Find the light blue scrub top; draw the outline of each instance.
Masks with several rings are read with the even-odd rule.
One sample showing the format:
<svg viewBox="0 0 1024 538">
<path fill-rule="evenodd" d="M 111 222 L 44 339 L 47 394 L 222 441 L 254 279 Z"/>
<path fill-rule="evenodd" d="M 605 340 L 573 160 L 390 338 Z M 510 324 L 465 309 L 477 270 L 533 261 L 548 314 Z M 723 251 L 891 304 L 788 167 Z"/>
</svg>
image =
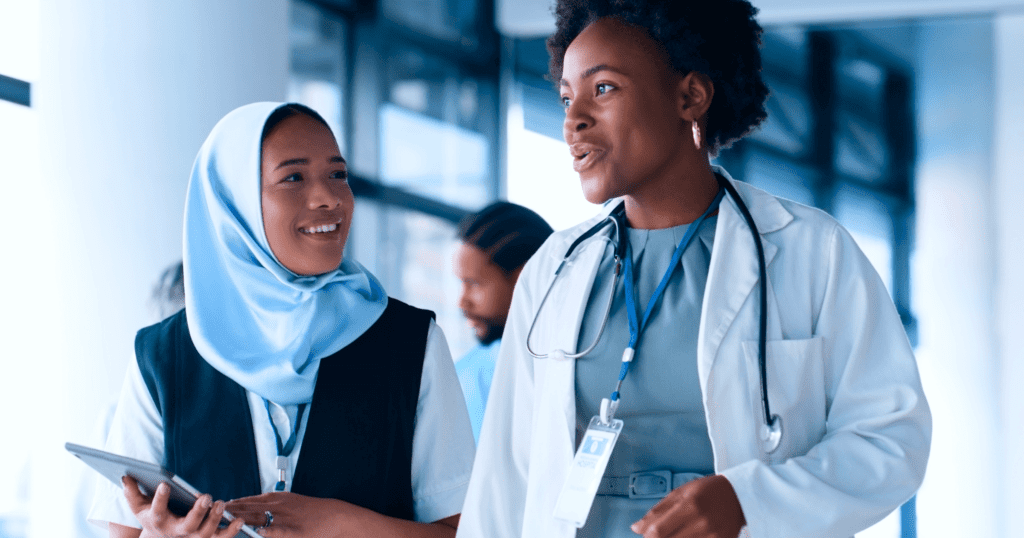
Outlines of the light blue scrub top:
<svg viewBox="0 0 1024 538">
<path fill-rule="evenodd" d="M 478 444 L 480 430 L 498 355 L 501 340 L 499 339 L 488 345 L 477 345 L 460 360 L 455 365 L 457 376 L 463 392 L 471 422 L 474 439 Z"/>
<path fill-rule="evenodd" d="M 684 253 L 663 294 L 640 337 L 634 360 L 620 392 L 621 403 L 615 417 L 624 421 L 624 427 L 610 460 L 604 476 L 627 477 L 633 472 L 659 470 L 713 474 L 714 464 L 697 370 L 697 339 L 702 304 L 717 220 L 715 216 L 706 219 Z M 608 323 L 596 349 L 576 361 L 576 441 L 578 445 L 592 417 L 599 413 L 601 399 L 611 395 L 620 370 L 622 354 L 629 341 L 629 333 L 622 277 L 616 290 Z M 687 225 L 660 230 L 628 229 L 636 281 L 635 294 L 639 319 L 668 267 L 675 249 L 686 232 Z M 628 526 L 641 518 L 660 500 L 597 495 L 585 527 L 576 534 L 580 538 L 636 537 Z M 599 269 L 583 319 L 578 345 L 581 350 L 591 344 L 599 329 L 613 276 L 613 258 L 608 254 Z"/>
</svg>

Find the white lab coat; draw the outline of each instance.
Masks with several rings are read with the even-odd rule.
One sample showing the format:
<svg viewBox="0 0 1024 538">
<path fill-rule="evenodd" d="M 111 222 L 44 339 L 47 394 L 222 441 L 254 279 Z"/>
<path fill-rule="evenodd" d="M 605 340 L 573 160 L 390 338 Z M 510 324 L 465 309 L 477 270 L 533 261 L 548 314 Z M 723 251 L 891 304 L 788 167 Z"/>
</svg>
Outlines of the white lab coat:
<svg viewBox="0 0 1024 538">
<path fill-rule="evenodd" d="M 824 212 L 773 196 L 744 183 L 733 182 L 757 222 L 764 246 L 768 276 L 768 386 L 772 412 L 781 416 L 784 432 L 778 451 L 767 455 L 760 434 L 764 423 L 757 352 L 759 317 L 757 253 L 753 238 L 738 208 L 728 194 L 721 204 L 703 305 L 697 348 L 698 371 L 717 474 L 726 476 L 736 492 L 748 524 L 743 534 L 756 538 L 848 537 L 881 519 L 913 495 L 923 479 L 930 446 L 931 415 L 923 394 L 914 357 L 894 305 L 878 275 L 845 229 Z M 601 215 L 567 231 L 554 234 L 525 266 L 514 294 L 458 534 L 459 538 L 574 537 L 575 528 L 552 517 L 554 506 L 574 455 L 575 427 L 574 360 L 533 359 L 525 347 L 525 337 L 539 305 L 569 244 L 611 211 L 610 203 Z M 531 344 L 535 351 L 575 350 L 581 322 L 603 249 L 588 248 L 563 270 L 534 329 Z"/>
</svg>

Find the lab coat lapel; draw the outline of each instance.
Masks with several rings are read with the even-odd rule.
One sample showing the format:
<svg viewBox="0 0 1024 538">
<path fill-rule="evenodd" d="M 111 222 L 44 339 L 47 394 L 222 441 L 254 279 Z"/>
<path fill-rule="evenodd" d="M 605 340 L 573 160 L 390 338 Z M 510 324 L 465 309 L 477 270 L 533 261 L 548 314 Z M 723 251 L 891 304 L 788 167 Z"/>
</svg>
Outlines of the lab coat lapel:
<svg viewBox="0 0 1024 538">
<path fill-rule="evenodd" d="M 702 386 L 706 381 L 714 354 L 749 295 L 754 291 L 759 279 L 759 264 L 756 245 L 745 220 L 730 196 L 726 196 L 720 209 L 702 309 L 702 324 L 697 349 L 712 351 L 709 355 L 703 357 L 699 364 L 699 369 Z M 747 205 L 759 229 L 765 256 L 766 266 L 770 266 L 778 248 L 764 237 L 769 232 L 760 217 L 762 213 L 746 195 L 745 189 L 737 188 Z"/>
<path fill-rule="evenodd" d="M 571 465 L 574 452 L 576 411 L 575 404 L 575 360 L 535 359 L 537 404 L 534 408 L 535 433 L 530 452 L 544 456 L 532 459 L 527 498 L 535 498 L 538 502 L 527 504 L 524 522 L 537 528 L 524 528 L 523 536 L 574 536 L 572 525 L 551 518 L 560 488 Z M 538 317 L 535 339 L 531 343 L 538 353 L 548 353 L 555 348 L 575 353 L 582 319 L 597 272 L 607 249 L 601 247 L 603 241 L 591 239 L 578 246 L 578 253 L 559 275 Z M 568 241 L 564 248 L 556 249 L 560 257 L 568 246 Z M 535 510 L 537 518 L 529 513 Z"/>
<path fill-rule="evenodd" d="M 698 337 L 698 370 L 717 468 L 735 459 L 749 459 L 755 450 L 752 431 L 747 428 L 750 417 L 757 417 L 759 386 L 747 387 L 743 381 L 749 379 L 740 340 L 757 340 L 759 312 L 759 265 L 756 245 L 745 220 L 732 197 L 727 195 L 721 206 L 717 225 L 702 309 L 702 322 Z M 758 227 L 769 272 L 778 249 L 766 236 L 788 224 L 794 218 L 774 197 L 743 183 L 733 182 Z M 777 339 L 778 324 L 769 318 L 769 339 Z M 776 307 L 769 281 L 768 291 L 769 317 Z M 728 351 L 722 352 L 726 342 Z M 726 455 L 726 446 L 732 452 Z M 723 170 L 717 169 L 729 179 Z"/>
<path fill-rule="evenodd" d="M 575 353 L 583 316 L 598 269 L 604 256 L 608 250 L 598 238 L 591 238 L 580 245 L 557 277 L 549 295 L 537 319 L 535 350 L 539 353 L 548 353 L 556 349 Z M 538 397 L 550 399 L 545 405 L 540 406 L 547 415 L 555 409 L 562 410 L 565 419 L 564 430 L 570 437 L 574 434 L 575 422 L 574 374 L 575 360 L 557 360 L 548 358 L 537 360 L 537 369 L 543 368 L 543 375 L 538 375 L 541 384 L 551 385 L 547 387 L 538 386 Z M 557 253 L 560 257 L 566 250 L 558 249 Z M 606 230 L 599 233 L 610 233 Z"/>
</svg>

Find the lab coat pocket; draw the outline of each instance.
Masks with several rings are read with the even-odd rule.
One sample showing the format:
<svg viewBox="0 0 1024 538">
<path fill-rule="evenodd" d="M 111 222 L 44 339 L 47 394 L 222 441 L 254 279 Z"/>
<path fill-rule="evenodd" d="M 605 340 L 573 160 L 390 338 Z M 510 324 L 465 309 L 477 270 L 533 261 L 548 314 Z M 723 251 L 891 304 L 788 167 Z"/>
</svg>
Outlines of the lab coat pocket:
<svg viewBox="0 0 1024 538">
<path fill-rule="evenodd" d="M 826 399 L 824 383 L 823 337 L 807 339 L 768 341 L 766 363 L 769 404 L 771 412 L 782 419 L 783 431 L 780 447 L 772 456 L 773 460 L 805 453 L 822 439 L 825 433 Z M 758 341 L 743 341 L 744 353 L 749 367 L 751 388 L 756 397 L 760 422 L 764 421 L 761 404 L 761 392 Z"/>
</svg>

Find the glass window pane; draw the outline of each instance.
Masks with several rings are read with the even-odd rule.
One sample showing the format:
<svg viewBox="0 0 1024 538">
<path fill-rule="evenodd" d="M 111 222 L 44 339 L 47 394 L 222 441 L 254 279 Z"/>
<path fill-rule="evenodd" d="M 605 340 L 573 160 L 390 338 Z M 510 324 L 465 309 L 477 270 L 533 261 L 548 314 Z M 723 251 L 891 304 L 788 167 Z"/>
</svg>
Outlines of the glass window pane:
<svg viewBox="0 0 1024 538">
<path fill-rule="evenodd" d="M 482 207 L 490 199 L 491 185 L 494 181 L 491 174 L 490 143 L 482 134 L 431 118 L 391 104 L 384 104 L 379 113 L 380 131 L 381 179 L 386 183 L 397 185 L 412 191 L 440 199 L 450 204 L 473 208 Z"/>
<path fill-rule="evenodd" d="M 881 125 L 873 124 L 858 116 L 847 111 L 840 111 L 837 120 L 836 147 L 836 166 L 841 171 L 866 181 L 878 181 L 883 178 L 887 157 L 887 147 L 881 131 Z"/>
<path fill-rule="evenodd" d="M 319 112 L 325 118 L 337 137 L 343 154 L 347 153 L 346 136 L 344 129 L 344 100 L 343 91 L 346 74 L 344 47 L 346 27 L 344 20 L 330 16 L 317 7 L 301 1 L 293 1 L 290 7 L 290 26 L 289 30 L 291 73 L 288 90 L 288 100 L 304 104 Z"/>
<path fill-rule="evenodd" d="M 437 314 L 437 322 L 443 328 L 454 358 L 458 359 L 476 343 L 472 332 L 458 307 L 461 285 L 453 273 L 452 260 L 458 244 L 455 225 L 447 221 L 417 212 L 380 204 L 366 199 L 358 199 L 347 255 L 351 255 L 379 278 L 390 296 L 397 298 L 414 306 L 431 310 Z"/>
<path fill-rule="evenodd" d="M 381 5 L 382 12 L 388 19 L 432 37 L 457 44 L 469 49 L 478 48 L 480 40 L 476 25 L 478 5 L 477 0 L 382 0 Z"/>
<path fill-rule="evenodd" d="M 509 201 L 531 208 L 543 217 L 556 230 L 566 229 L 596 215 L 601 206 L 588 203 L 583 195 L 579 177 L 572 167 L 572 157 L 564 141 L 540 134 L 524 127 L 522 106 L 509 106 L 508 117 L 508 143 L 507 196 Z"/>
<path fill-rule="evenodd" d="M 565 118 L 565 111 L 559 100 L 559 94 L 550 83 L 540 78 L 522 77 L 520 80 L 521 100 L 524 128 L 530 131 L 547 136 L 559 142 L 565 140 L 562 132 Z"/>
<path fill-rule="evenodd" d="M 766 81 L 771 91 L 766 106 L 768 117 L 751 136 L 752 139 L 768 144 L 796 157 L 802 156 L 809 146 L 811 123 L 811 112 L 807 95 L 799 86 L 766 76 Z"/>
<path fill-rule="evenodd" d="M 892 292 L 893 268 L 893 243 L 892 220 L 886 205 L 873 194 L 847 185 L 841 185 L 833 201 L 834 215 L 851 233 L 880 276 L 890 293 Z"/>
<path fill-rule="evenodd" d="M 814 205 L 813 194 L 809 187 L 809 179 L 815 177 L 814 172 L 808 167 L 792 161 L 785 161 L 754 151 L 747 160 L 746 170 L 728 170 L 738 179 L 743 180 L 775 195 L 807 205 Z"/>
</svg>

